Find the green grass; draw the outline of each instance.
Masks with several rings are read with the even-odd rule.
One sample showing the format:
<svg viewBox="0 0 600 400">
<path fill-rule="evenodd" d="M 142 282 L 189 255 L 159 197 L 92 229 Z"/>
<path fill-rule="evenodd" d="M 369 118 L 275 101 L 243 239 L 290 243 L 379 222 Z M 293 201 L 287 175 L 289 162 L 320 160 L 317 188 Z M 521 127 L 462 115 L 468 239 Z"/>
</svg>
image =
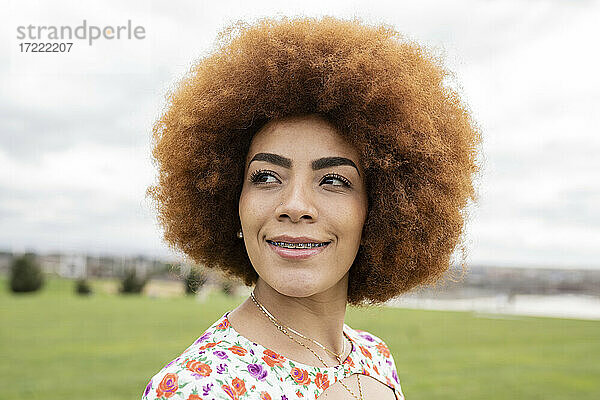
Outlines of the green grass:
<svg viewBox="0 0 600 400">
<path fill-rule="evenodd" d="M 206 304 L 190 298 L 154 299 L 146 297 L 97 294 L 87 298 L 74 295 L 73 281 L 50 279 L 40 293 L 13 296 L 8 290 L 6 278 L 0 278 L 0 355 L 0 399 L 116 399 L 139 399 L 148 379 L 184 350 L 209 326 L 226 311 L 234 308 L 243 300 L 214 293 Z M 394 355 L 403 390 L 408 400 L 500 399 L 600 399 L 600 322 L 547 318 L 516 317 L 512 318 L 483 318 L 471 313 L 382 308 L 363 311 L 349 308 L 346 321 L 351 327 L 369 331 L 385 340 Z"/>
</svg>

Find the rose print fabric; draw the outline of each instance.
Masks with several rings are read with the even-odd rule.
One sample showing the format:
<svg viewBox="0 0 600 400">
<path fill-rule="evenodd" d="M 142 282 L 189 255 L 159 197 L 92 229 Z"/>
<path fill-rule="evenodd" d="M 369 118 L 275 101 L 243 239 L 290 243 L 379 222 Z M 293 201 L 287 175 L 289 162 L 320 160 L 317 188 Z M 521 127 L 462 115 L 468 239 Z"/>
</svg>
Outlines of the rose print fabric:
<svg viewBox="0 0 600 400">
<path fill-rule="evenodd" d="M 232 327 L 227 318 L 229 310 L 178 357 L 169 363 L 149 381 L 142 396 L 142 400 L 242 400 L 249 399 L 272 400 L 316 400 L 330 385 L 354 373 L 360 373 L 374 378 L 393 389 L 397 400 L 404 400 L 393 357 L 383 340 L 365 331 L 350 328 L 346 323 L 342 329 L 352 344 L 352 351 L 342 365 L 328 367 L 316 367 L 293 361 L 242 336 Z"/>
</svg>

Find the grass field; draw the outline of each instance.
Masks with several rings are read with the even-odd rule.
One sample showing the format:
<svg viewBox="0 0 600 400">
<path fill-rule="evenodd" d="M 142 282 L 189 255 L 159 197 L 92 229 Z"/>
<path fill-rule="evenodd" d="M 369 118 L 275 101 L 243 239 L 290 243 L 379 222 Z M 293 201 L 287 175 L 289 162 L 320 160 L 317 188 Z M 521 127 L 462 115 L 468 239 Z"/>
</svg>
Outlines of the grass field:
<svg viewBox="0 0 600 400">
<path fill-rule="evenodd" d="M 75 296 L 72 281 L 51 279 L 40 293 L 14 296 L 8 291 L 6 278 L 0 278 L 0 329 L 0 399 L 56 400 L 73 399 L 139 399 L 149 378 L 184 350 L 209 326 L 226 311 L 234 308 L 243 300 L 213 293 L 205 304 L 193 298 L 176 297 L 159 299 L 141 296 L 125 296 L 97 293 L 88 298 Z M 369 331 L 385 340 L 394 355 L 401 384 L 407 400 L 522 399 L 600 399 L 600 322 L 548 318 L 480 316 L 469 313 L 384 308 L 360 311 L 349 307 L 346 323 L 352 327 Z M 98 289 L 103 282 L 95 281 L 91 287 Z"/>
</svg>

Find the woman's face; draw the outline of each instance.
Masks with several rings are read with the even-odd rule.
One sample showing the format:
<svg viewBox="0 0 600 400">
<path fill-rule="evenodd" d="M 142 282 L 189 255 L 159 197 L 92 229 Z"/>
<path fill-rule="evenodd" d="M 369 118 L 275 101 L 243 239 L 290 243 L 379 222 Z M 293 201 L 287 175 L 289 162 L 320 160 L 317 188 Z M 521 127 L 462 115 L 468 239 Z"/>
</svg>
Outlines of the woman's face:
<svg viewBox="0 0 600 400">
<path fill-rule="evenodd" d="M 347 289 L 347 274 L 356 256 L 361 240 L 361 234 L 367 212 L 367 197 L 364 175 L 357 151 L 341 137 L 334 127 L 320 117 L 312 115 L 272 121 L 266 125 L 254 136 L 247 154 L 245 176 L 239 204 L 239 212 L 245 245 L 251 262 L 260 277 L 281 294 L 296 297 L 306 297 L 342 285 Z"/>
</svg>

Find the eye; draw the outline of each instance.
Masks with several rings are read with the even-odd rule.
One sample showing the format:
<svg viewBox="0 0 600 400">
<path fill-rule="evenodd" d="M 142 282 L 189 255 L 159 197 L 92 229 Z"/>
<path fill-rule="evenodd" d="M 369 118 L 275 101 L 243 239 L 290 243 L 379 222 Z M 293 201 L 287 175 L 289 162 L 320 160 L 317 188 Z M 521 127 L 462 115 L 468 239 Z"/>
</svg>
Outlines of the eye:
<svg viewBox="0 0 600 400">
<path fill-rule="evenodd" d="M 277 182 L 280 181 L 275 177 L 275 173 L 273 171 L 265 170 L 255 170 L 251 175 L 249 179 L 253 183 L 261 184 L 265 184 Z M 269 178 L 273 178 L 274 180 L 269 181 Z"/>
<path fill-rule="evenodd" d="M 334 186 L 343 187 L 349 187 L 351 186 L 351 182 L 347 179 L 337 174 L 327 174 L 323 179 L 321 183 L 334 182 L 332 185 Z M 335 183 L 336 181 L 341 182 L 341 184 L 339 183 Z"/>
</svg>

